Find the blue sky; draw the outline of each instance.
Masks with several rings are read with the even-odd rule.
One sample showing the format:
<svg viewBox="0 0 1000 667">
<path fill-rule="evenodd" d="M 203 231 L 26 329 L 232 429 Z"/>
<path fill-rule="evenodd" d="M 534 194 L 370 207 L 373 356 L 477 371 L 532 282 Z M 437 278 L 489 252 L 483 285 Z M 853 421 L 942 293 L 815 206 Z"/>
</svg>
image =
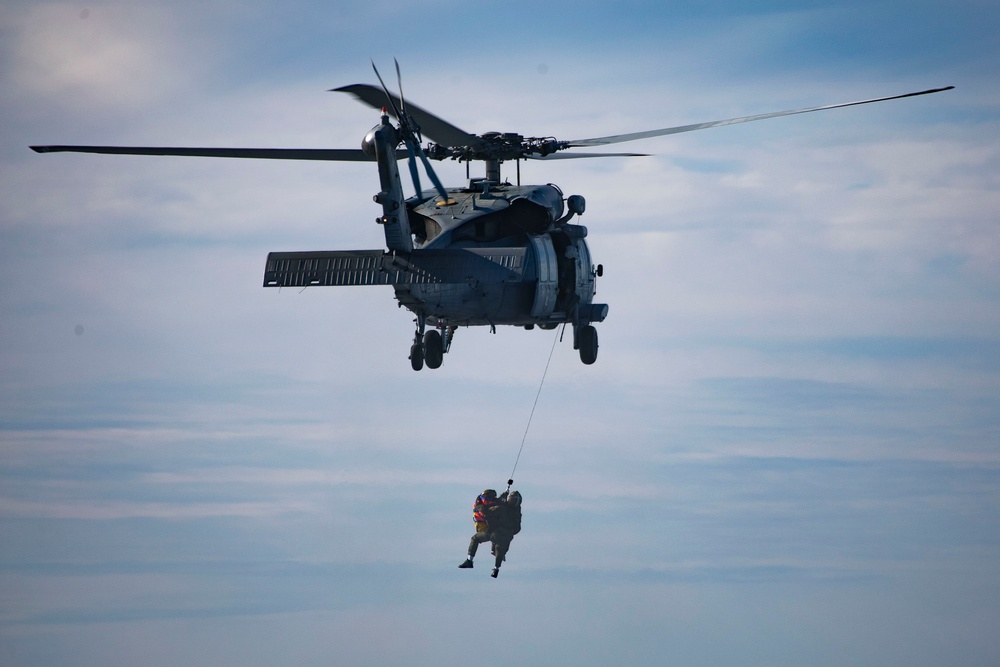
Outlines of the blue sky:
<svg viewBox="0 0 1000 667">
<path fill-rule="evenodd" d="M 491 8 L 439 0 L 411 7 L 391 3 L 57 3 L 11 0 L 0 9 L 0 486 L 0 663 L 7 665 L 457 665 L 485 659 L 520 664 L 994 665 L 1000 657 L 1000 242 L 1000 86 L 995 3 L 509 3 Z M 268 251 L 381 247 L 374 170 L 365 166 L 31 153 L 29 143 L 355 148 L 378 114 L 329 88 L 373 81 L 370 57 L 391 73 L 393 56 L 402 64 L 407 97 L 464 129 L 577 139 L 956 85 L 949 93 L 622 144 L 653 157 L 527 164 L 521 175 L 586 196 L 590 250 L 605 269 L 597 297 L 611 305 L 596 365 L 583 367 L 568 341 L 557 344 L 514 479 L 525 497 L 524 524 L 499 579 L 458 569 L 471 530 L 470 502 L 483 487 L 502 487 L 511 470 L 556 332 L 461 329 L 441 370 L 413 373 L 406 359 L 413 325 L 387 288 L 273 290 L 260 288 Z M 465 167 L 445 162 L 438 171 L 447 184 L 462 182 Z"/>
</svg>

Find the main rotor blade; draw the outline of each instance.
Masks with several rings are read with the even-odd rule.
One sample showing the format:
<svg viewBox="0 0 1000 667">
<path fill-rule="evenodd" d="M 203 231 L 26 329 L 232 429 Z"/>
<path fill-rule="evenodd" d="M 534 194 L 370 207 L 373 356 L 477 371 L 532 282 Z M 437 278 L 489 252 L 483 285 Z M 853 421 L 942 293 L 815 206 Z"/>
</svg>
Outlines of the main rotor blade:
<svg viewBox="0 0 1000 667">
<path fill-rule="evenodd" d="M 617 157 L 647 157 L 651 154 L 641 153 L 554 153 L 545 156 L 539 155 L 525 154 L 523 159 L 542 160 L 558 160 L 584 158 Z"/>
<path fill-rule="evenodd" d="M 565 147 L 585 147 L 596 146 L 680 133 L 720 126 L 728 125 L 818 111 L 885 101 L 935 93 L 953 89 L 954 85 L 945 87 L 893 96 L 792 110 L 775 112 L 708 122 L 632 133 L 577 140 L 565 142 Z"/>
<path fill-rule="evenodd" d="M 375 160 L 359 149 L 284 149 L 262 148 L 215 148 L 151 147 L 88 146 L 68 145 L 30 146 L 37 153 L 69 152 L 131 155 L 182 156 L 263 159 L 338 161 L 360 161 L 367 162 Z M 405 157 L 406 153 L 397 154 L 397 159 Z"/>
<path fill-rule="evenodd" d="M 433 114 L 410 102 L 406 104 L 406 113 L 412 117 L 420 127 L 421 133 L 442 146 L 479 148 L 483 146 L 483 142 L 479 137 L 464 131 Z M 333 92 L 344 92 L 350 94 L 363 103 L 373 108 L 380 109 L 384 107 L 384 98 L 388 94 L 393 105 L 397 108 L 401 108 L 402 102 L 398 97 L 379 88 L 366 84 L 354 84 L 330 90 Z"/>
</svg>

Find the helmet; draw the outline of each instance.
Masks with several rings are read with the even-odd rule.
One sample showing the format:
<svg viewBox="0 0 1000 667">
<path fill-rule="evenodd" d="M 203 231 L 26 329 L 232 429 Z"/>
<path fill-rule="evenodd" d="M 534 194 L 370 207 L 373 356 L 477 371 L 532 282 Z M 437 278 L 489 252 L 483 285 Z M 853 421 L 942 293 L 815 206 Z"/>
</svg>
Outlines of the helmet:
<svg viewBox="0 0 1000 667">
<path fill-rule="evenodd" d="M 487 506 L 491 506 L 497 504 L 499 501 L 495 490 L 491 489 L 486 489 L 479 495 L 474 503 L 474 507 Z"/>
<path fill-rule="evenodd" d="M 511 504 L 516 506 L 520 506 L 522 501 L 522 495 L 517 491 L 512 491 L 508 496 L 507 500 L 508 504 Z"/>
</svg>

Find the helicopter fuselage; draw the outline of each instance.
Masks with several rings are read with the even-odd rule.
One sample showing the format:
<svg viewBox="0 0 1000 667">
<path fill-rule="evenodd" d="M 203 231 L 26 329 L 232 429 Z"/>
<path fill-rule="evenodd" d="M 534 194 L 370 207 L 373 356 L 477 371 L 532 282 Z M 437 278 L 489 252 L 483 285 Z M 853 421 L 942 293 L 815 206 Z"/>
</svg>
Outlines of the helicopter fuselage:
<svg viewBox="0 0 1000 667">
<path fill-rule="evenodd" d="M 586 241 L 587 228 L 568 222 L 573 216 L 584 212 L 585 202 L 578 194 L 564 200 L 563 192 L 555 185 L 517 186 L 485 178 L 470 179 L 465 187 L 445 189 L 435 180 L 436 189 L 421 191 L 405 200 L 398 165 L 402 128 L 393 126 L 384 110 L 379 124 L 366 134 L 361 146 L 365 154 L 377 161 L 381 189 L 372 199 L 383 208 L 376 222 L 383 227 L 387 250 L 269 253 L 264 278 L 264 286 L 349 285 L 392 284 L 398 302 L 416 315 L 416 332 L 409 356 L 414 369 L 439 366 L 457 327 L 506 325 L 551 328 L 561 323 L 572 323 L 574 344 L 585 363 L 593 363 L 597 354 L 597 335 L 592 323 L 605 320 L 608 306 L 593 303 L 600 267 L 594 268 Z M 417 185 L 413 145 L 407 144 L 414 181 Z"/>
<path fill-rule="evenodd" d="M 516 186 L 472 178 L 466 187 L 448 189 L 444 198 L 435 191 L 425 191 L 404 201 L 404 205 L 393 209 L 395 215 L 379 217 L 389 245 L 399 240 L 398 218 L 405 220 L 411 233 L 406 237 L 413 249 L 295 252 L 270 252 L 263 282 L 267 287 L 300 286 L 393 285 L 398 302 L 416 315 L 417 331 L 410 359 L 426 355 L 428 333 L 431 347 L 438 345 L 436 335 L 443 335 L 441 354 L 447 352 L 455 327 L 512 325 L 550 329 L 565 322 L 574 326 L 574 343 L 588 364 L 596 357 L 596 334 L 591 324 L 606 319 L 608 305 L 594 303 L 596 280 L 603 268 L 593 265 L 584 226 L 567 222 L 584 208 L 582 196 L 569 197 L 571 211 L 566 214 L 563 194 L 556 185 Z M 392 201 L 383 192 L 375 198 Z"/>
</svg>

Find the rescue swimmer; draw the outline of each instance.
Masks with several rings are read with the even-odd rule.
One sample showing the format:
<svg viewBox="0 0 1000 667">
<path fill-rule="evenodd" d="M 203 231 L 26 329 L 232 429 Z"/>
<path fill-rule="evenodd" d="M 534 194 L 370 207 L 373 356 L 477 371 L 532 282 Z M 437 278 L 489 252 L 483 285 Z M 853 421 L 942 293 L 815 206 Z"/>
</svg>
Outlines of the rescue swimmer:
<svg viewBox="0 0 1000 667">
<path fill-rule="evenodd" d="M 492 545 L 492 553 L 495 557 L 495 565 L 490 576 L 496 578 L 514 536 L 521 531 L 521 507 L 522 495 L 517 491 L 506 491 L 498 497 L 494 489 L 486 489 L 476 498 L 473 508 L 473 518 L 476 531 L 470 540 L 467 559 L 457 567 L 464 569 L 474 568 L 473 562 L 479 546 L 483 542 L 490 541 Z"/>
</svg>

